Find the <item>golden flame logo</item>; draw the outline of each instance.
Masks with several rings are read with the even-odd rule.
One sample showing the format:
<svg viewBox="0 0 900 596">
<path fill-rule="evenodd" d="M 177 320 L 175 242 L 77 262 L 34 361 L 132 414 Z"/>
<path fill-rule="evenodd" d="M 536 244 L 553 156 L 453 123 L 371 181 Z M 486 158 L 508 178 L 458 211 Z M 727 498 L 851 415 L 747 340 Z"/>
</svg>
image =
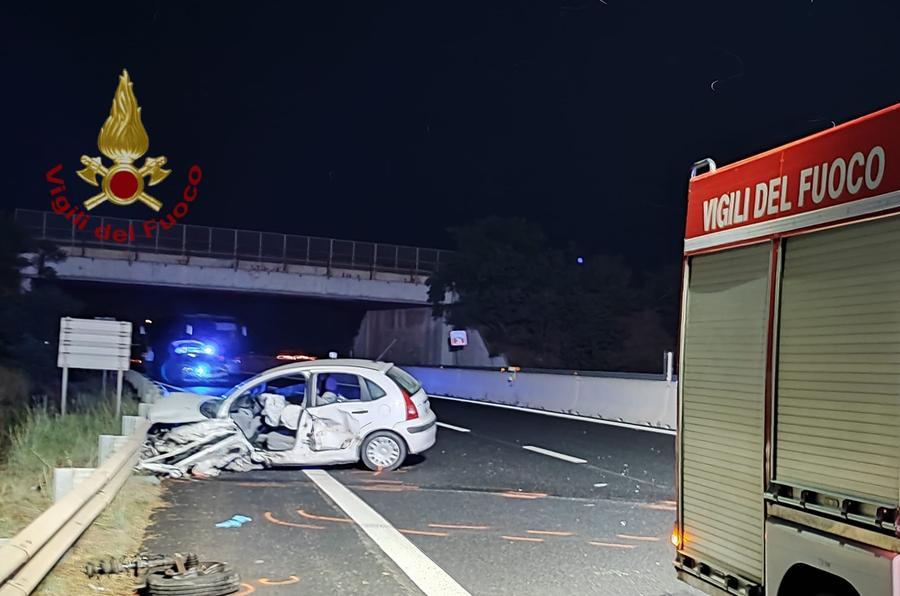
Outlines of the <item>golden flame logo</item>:
<svg viewBox="0 0 900 596">
<path fill-rule="evenodd" d="M 149 139 L 141 120 L 140 110 L 126 69 L 119 78 L 119 83 L 113 101 L 109 116 L 102 127 L 98 137 L 98 146 L 102 154 L 118 163 L 131 163 L 147 152 L 149 145 Z"/>
<path fill-rule="evenodd" d="M 138 105 L 127 70 L 122 71 L 109 115 L 101 129 L 98 138 L 98 147 L 101 153 L 115 163 L 110 169 L 104 166 L 100 157 L 81 156 L 81 163 L 86 167 L 76 173 L 88 183 L 102 188 L 102 192 L 88 199 L 84 204 L 87 211 L 106 201 L 119 205 L 128 205 L 140 201 L 158 212 L 162 206 L 161 202 L 144 192 L 145 184 L 144 178 L 149 177 L 146 185 L 153 186 L 165 179 L 172 171 L 161 168 L 167 162 L 164 156 L 146 158 L 142 167 L 136 168 L 132 163 L 148 152 L 149 138 L 141 120 L 141 109 Z"/>
</svg>

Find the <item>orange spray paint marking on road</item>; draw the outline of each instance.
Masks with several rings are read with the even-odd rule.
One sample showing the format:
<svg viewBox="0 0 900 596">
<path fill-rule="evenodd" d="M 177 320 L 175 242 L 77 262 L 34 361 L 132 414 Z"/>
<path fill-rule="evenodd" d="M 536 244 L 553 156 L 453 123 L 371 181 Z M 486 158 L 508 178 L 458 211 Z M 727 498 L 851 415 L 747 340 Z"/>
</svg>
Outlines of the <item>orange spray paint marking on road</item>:
<svg viewBox="0 0 900 596">
<path fill-rule="evenodd" d="M 321 521 L 325 521 L 343 523 L 354 523 L 351 519 L 347 518 L 336 517 L 326 516 L 317 515 L 306 512 L 302 509 L 298 509 L 297 512 L 300 516 L 309 519 Z"/>
<path fill-rule="evenodd" d="M 623 534 L 617 534 L 617 537 L 621 539 L 640 541 L 659 541 L 660 539 L 659 537 L 651 536 L 642 536 Z"/>
<path fill-rule="evenodd" d="M 657 510 L 672 511 L 676 511 L 676 506 L 670 502 L 662 502 L 658 503 L 640 504 L 639 507 L 646 509 Z"/>
<path fill-rule="evenodd" d="M 452 529 L 479 530 L 485 530 L 489 529 L 489 526 L 481 525 L 467 525 L 447 524 L 443 524 L 429 523 L 428 526 L 433 528 Z"/>
<path fill-rule="evenodd" d="M 509 498 L 528 499 L 535 499 L 542 498 L 548 496 L 546 493 L 536 493 L 518 492 L 506 491 L 508 492 L 494 493 L 501 496 Z"/>
<path fill-rule="evenodd" d="M 525 537 L 519 536 L 502 535 L 501 538 L 511 541 L 539 542 L 544 542 L 544 539 L 542 538 Z"/>
<path fill-rule="evenodd" d="M 245 583 L 241 583 L 240 585 L 242 589 L 238 592 L 233 595 L 236 596 L 247 596 L 254 593 L 256 591 L 255 587 L 250 584 Z"/>
<path fill-rule="evenodd" d="M 397 480 L 377 479 L 379 480 L 369 479 L 361 479 L 360 482 L 368 483 L 387 484 L 398 484 L 402 485 L 404 481 Z"/>
<path fill-rule="evenodd" d="M 608 543 L 603 542 L 589 541 L 589 544 L 596 546 L 603 547 L 612 548 L 627 549 L 631 549 L 635 548 L 635 545 L 626 544 Z"/>
<path fill-rule="evenodd" d="M 573 536 L 574 534 L 573 532 L 563 531 L 558 531 L 536 530 L 527 530 L 528 535 L 529 534 L 539 535 L 558 536 L 564 537 L 569 536 Z"/>
<path fill-rule="evenodd" d="M 358 490 L 386 492 L 393 492 L 416 491 L 420 490 L 420 487 L 416 485 L 396 484 L 379 484 L 375 485 L 358 486 Z"/>
<path fill-rule="evenodd" d="M 265 519 L 273 524 L 296 528 L 307 529 L 319 530 L 326 529 L 322 526 L 319 526 L 307 524 L 299 524 L 291 522 L 283 521 L 275 518 L 271 512 L 267 511 L 264 515 Z"/>
<path fill-rule="evenodd" d="M 445 532 L 438 532 L 418 530 L 406 529 L 399 529 L 398 531 L 403 534 L 418 535 L 440 537 L 447 537 L 449 534 Z"/>
<path fill-rule="evenodd" d="M 283 580 L 271 580 L 267 578 L 261 578 L 257 580 L 261 585 L 272 586 L 280 586 L 296 584 L 300 581 L 299 577 L 292 575 L 287 578 Z"/>
</svg>

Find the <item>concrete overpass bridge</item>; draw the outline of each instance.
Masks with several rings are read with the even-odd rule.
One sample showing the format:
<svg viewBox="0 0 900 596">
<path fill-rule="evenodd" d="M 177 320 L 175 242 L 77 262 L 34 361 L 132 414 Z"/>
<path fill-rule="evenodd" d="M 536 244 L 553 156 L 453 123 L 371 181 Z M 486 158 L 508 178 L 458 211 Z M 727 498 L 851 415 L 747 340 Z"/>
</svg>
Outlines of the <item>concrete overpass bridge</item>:
<svg viewBox="0 0 900 596">
<path fill-rule="evenodd" d="M 276 233 L 191 225 L 176 225 L 167 230 L 158 227 L 149 235 L 144 234 L 143 221 L 94 216 L 82 231 L 62 217 L 51 212 L 18 209 L 15 220 L 26 228 L 34 238 L 52 241 L 66 252 L 68 259 L 53 266 L 62 280 L 287 295 L 427 306 L 426 278 L 439 267 L 448 252 L 435 249 Z M 25 270 L 26 277 L 35 273 Z"/>
</svg>

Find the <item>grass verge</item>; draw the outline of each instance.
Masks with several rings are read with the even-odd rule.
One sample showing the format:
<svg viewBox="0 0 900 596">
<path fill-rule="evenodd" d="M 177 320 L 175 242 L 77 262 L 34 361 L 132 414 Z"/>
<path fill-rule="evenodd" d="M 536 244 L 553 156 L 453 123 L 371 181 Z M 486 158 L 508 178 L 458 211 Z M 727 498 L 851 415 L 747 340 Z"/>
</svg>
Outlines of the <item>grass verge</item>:
<svg viewBox="0 0 900 596">
<path fill-rule="evenodd" d="M 113 501 L 82 536 L 66 556 L 56 566 L 33 594 L 42 596 L 71 595 L 98 595 L 121 596 L 134 594 L 133 577 L 128 575 L 107 576 L 90 579 L 83 573 L 84 564 L 102 559 L 116 558 L 140 552 L 144 531 L 149 524 L 151 512 L 163 503 L 160 498 L 162 489 L 151 477 L 133 476 L 126 483 Z"/>
<path fill-rule="evenodd" d="M 110 407 L 98 406 L 62 417 L 39 409 L 29 410 L 19 417 L 10 433 L 6 457 L 0 465 L 0 537 L 13 537 L 52 504 L 51 492 L 52 472 L 53 467 L 96 467 L 98 455 L 98 434 L 120 434 L 121 420 Z M 151 511 L 159 502 L 160 486 L 144 477 L 131 477 L 114 500 L 50 574 L 35 594 L 132 594 L 131 581 L 128 577 L 105 578 L 103 582 L 89 581 L 81 571 L 86 560 L 133 554 L 138 551 Z M 125 402 L 122 411 L 136 410 L 136 404 Z M 94 589 L 89 584 L 102 588 Z"/>
<path fill-rule="evenodd" d="M 93 467 L 97 465 L 98 449 L 98 435 L 103 434 L 120 434 L 121 422 L 110 408 L 98 407 L 82 412 L 70 414 L 64 417 L 51 414 L 39 409 L 33 409 L 24 414 L 12 430 L 6 458 L 0 467 L 0 537 L 12 537 L 52 504 L 51 488 L 53 467 Z"/>
</svg>

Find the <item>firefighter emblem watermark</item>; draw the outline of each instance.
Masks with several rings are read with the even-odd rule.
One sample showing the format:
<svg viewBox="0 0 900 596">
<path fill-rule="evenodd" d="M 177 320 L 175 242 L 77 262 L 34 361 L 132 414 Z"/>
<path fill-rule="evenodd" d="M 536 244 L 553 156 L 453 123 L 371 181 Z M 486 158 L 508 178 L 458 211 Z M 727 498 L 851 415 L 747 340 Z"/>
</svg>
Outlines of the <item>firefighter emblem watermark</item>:
<svg viewBox="0 0 900 596">
<path fill-rule="evenodd" d="M 98 147 L 101 153 L 115 163 L 109 168 L 105 167 L 100 157 L 81 156 L 81 163 L 86 167 L 77 172 L 78 176 L 93 186 L 101 186 L 102 192 L 86 200 L 83 207 L 89 211 L 105 201 L 124 206 L 140 201 L 155 211 L 161 210 L 162 203 L 145 192 L 145 178 L 149 178 L 146 185 L 153 186 L 164 180 L 172 172 L 161 167 L 167 163 L 164 156 L 146 158 L 139 169 L 133 163 L 146 153 L 149 147 L 149 138 L 141 120 L 141 109 L 138 105 L 127 70 L 122 71 L 109 115 L 101 129 L 98 138 Z"/>
<path fill-rule="evenodd" d="M 120 206 L 128 206 L 138 203 L 160 213 L 164 203 L 147 192 L 146 188 L 158 185 L 173 172 L 164 168 L 167 162 L 166 156 L 146 157 L 140 165 L 136 164 L 149 150 L 149 138 L 141 119 L 141 111 L 127 70 L 122 70 L 108 117 L 100 129 L 97 144 L 100 153 L 113 163 L 107 166 L 100 156 L 81 155 L 80 162 L 83 167 L 75 173 L 91 186 L 100 188 L 101 192 L 86 199 L 81 206 L 68 198 L 69 190 L 63 177 L 64 168 L 61 162 L 48 170 L 44 178 L 50 184 L 51 208 L 53 212 L 71 222 L 76 231 L 86 231 L 92 217 L 88 212 L 104 203 Z M 188 214 L 191 204 L 198 198 L 198 186 L 202 178 L 202 169 L 194 163 L 187 171 L 187 182 L 179 200 L 166 213 L 137 222 L 129 221 L 126 227 L 103 221 L 93 229 L 93 235 L 101 241 L 111 241 L 123 244 L 132 244 L 141 237 L 148 239 L 158 237 L 160 233 L 170 230 Z"/>
</svg>

